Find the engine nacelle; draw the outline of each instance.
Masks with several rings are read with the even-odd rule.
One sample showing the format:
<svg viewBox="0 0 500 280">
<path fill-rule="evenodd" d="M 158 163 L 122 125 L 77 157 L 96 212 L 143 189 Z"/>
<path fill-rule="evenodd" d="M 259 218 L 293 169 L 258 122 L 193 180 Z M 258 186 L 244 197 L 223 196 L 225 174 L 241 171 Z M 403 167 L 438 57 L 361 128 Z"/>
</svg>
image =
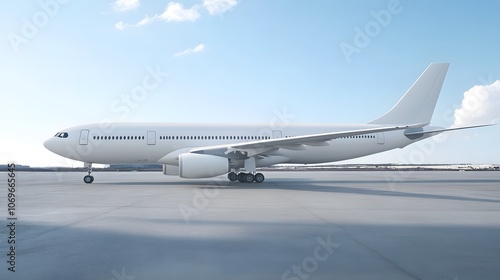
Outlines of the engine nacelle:
<svg viewBox="0 0 500 280">
<path fill-rule="evenodd" d="M 203 154 L 189 153 L 184 153 L 179 155 L 179 176 L 183 178 L 205 178 L 212 177 L 224 174 L 230 172 L 230 163 L 228 158 L 210 155 Z"/>
</svg>

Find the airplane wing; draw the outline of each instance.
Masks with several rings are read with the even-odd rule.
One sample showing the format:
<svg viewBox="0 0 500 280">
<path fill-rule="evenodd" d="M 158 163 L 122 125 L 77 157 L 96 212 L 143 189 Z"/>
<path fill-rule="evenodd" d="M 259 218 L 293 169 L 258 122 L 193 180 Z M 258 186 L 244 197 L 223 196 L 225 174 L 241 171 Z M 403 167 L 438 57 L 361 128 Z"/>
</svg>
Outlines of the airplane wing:
<svg viewBox="0 0 500 280">
<path fill-rule="evenodd" d="M 419 128 L 427 124 L 415 124 L 413 125 L 389 126 L 372 128 L 346 131 L 327 133 L 299 136 L 284 138 L 262 140 L 247 142 L 193 148 L 188 151 L 194 153 L 207 154 L 220 156 L 237 159 L 244 159 L 262 154 L 269 151 L 279 149 L 304 150 L 306 146 L 321 146 L 328 145 L 327 141 L 337 138 L 359 135 L 415 128 Z"/>
</svg>

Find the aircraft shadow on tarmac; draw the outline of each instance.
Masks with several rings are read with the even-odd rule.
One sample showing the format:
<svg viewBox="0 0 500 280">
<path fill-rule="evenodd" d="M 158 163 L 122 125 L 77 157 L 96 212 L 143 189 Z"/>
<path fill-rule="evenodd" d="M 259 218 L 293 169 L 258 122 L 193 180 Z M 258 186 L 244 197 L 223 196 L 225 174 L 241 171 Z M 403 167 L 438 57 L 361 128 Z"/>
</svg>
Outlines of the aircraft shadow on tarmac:
<svg viewBox="0 0 500 280">
<path fill-rule="evenodd" d="M 360 188 L 335 186 L 324 186 L 313 184 L 302 185 L 296 184 L 282 184 L 278 185 L 268 185 L 260 187 L 258 186 L 247 185 L 241 186 L 233 186 L 221 187 L 221 189 L 278 189 L 296 191 L 326 192 L 331 193 L 359 194 L 360 195 L 386 196 L 395 197 L 420 198 L 425 199 L 438 199 L 462 201 L 481 202 L 485 202 L 500 203 L 500 200 L 478 198 L 464 197 L 448 195 L 425 194 L 419 193 L 414 193 L 398 191 Z M 211 188 L 206 186 L 205 186 L 201 188 Z"/>
<path fill-rule="evenodd" d="M 500 203 L 500 200 L 457 196 L 406 192 L 395 190 L 399 184 L 427 184 L 431 183 L 446 184 L 471 184 L 500 183 L 500 180 L 493 180 L 489 179 L 481 180 L 476 179 L 464 180 L 451 180 L 447 179 L 441 180 L 407 180 L 399 182 L 391 182 L 388 180 L 329 180 L 288 179 L 284 178 L 267 180 L 266 182 L 260 184 L 254 183 L 249 184 L 245 183 L 233 182 L 226 181 L 219 178 L 211 180 L 196 180 L 153 182 L 116 182 L 112 183 L 104 182 L 101 184 L 108 184 L 126 186 L 148 185 L 155 186 L 163 185 L 166 186 L 182 186 L 203 189 L 240 190 L 247 190 L 251 189 L 258 190 L 280 190 L 335 193 L 353 194 L 379 196 L 400 197 L 430 199 L 437 199 L 463 201 Z M 366 188 L 361 188 L 350 186 L 351 184 L 362 185 Z M 394 190 L 390 190 L 390 184 L 394 186 Z M 380 185 L 381 185 L 388 190 L 381 190 Z M 321 184 L 329 184 L 327 187 Z"/>
</svg>

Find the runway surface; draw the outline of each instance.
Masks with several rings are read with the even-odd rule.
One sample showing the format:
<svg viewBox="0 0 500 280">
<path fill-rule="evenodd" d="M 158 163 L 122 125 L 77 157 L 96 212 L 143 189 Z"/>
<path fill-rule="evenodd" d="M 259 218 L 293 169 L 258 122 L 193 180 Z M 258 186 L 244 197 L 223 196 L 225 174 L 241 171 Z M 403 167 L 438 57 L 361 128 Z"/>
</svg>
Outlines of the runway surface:
<svg viewBox="0 0 500 280">
<path fill-rule="evenodd" d="M 500 172 L 350 172 L 266 172 L 266 181 L 261 184 L 228 183 L 224 177 L 201 180 L 187 180 L 149 172 L 142 173 L 94 172 L 95 182 L 90 185 L 83 184 L 83 173 L 17 173 L 16 273 L 8 272 L 7 174 L 0 172 L 0 279 L 137 279 L 400 279 L 500 279 Z"/>
</svg>

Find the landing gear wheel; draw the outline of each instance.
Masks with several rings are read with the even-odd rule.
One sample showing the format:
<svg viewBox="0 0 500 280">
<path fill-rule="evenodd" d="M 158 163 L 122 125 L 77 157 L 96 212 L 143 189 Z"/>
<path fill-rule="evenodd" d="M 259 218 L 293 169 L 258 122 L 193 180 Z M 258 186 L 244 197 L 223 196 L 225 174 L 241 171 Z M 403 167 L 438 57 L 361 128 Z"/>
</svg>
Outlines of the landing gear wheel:
<svg viewBox="0 0 500 280">
<path fill-rule="evenodd" d="M 234 172 L 229 172 L 227 176 L 230 181 L 234 181 L 238 180 L 238 175 Z"/>
<path fill-rule="evenodd" d="M 240 172 L 237 176 L 238 181 L 242 183 L 246 182 L 245 181 L 245 179 L 246 173 L 241 172 L 241 174 Z"/>
<path fill-rule="evenodd" d="M 92 183 L 94 181 L 94 177 L 90 175 L 86 175 L 85 177 L 84 175 L 83 181 L 88 184 Z"/>
<path fill-rule="evenodd" d="M 247 183 L 252 183 L 254 180 L 254 175 L 251 173 L 247 173 L 246 175 L 245 173 L 244 181 Z"/>
<path fill-rule="evenodd" d="M 256 183 L 262 183 L 265 179 L 264 175 L 261 173 L 257 173 L 254 175 L 254 179 Z"/>
<path fill-rule="evenodd" d="M 91 176 L 92 170 L 92 163 L 88 162 L 85 162 L 85 166 L 87 169 L 87 171 L 88 175 L 84 176 L 83 181 L 87 184 L 89 184 L 93 182 L 95 177 Z"/>
</svg>

